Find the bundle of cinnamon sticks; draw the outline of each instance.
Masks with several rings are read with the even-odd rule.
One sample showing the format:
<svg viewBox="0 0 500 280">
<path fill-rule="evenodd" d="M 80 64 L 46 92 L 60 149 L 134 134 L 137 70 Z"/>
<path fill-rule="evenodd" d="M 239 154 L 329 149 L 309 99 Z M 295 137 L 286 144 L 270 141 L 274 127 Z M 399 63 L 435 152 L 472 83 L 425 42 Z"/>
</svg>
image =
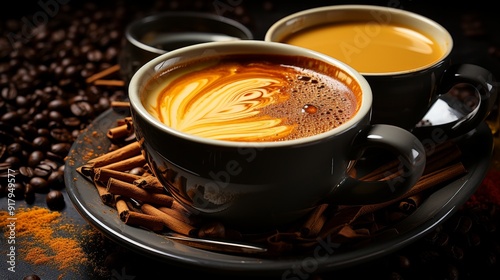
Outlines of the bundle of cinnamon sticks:
<svg viewBox="0 0 500 280">
<path fill-rule="evenodd" d="M 460 160 L 461 154 L 459 147 L 452 141 L 437 144 L 428 150 L 426 168 L 422 177 L 413 188 L 399 198 L 383 203 L 372 205 L 350 206 L 323 204 L 317 206 L 307 217 L 292 224 L 265 232 L 242 232 L 216 221 L 206 221 L 190 213 L 170 195 L 150 170 L 139 144 L 135 140 L 132 120 L 129 116 L 118 120 L 115 126 L 109 129 L 106 135 L 113 145 L 111 150 L 88 161 L 77 170 L 92 181 L 103 204 L 116 209 L 118 218 L 129 226 L 139 227 L 162 234 L 167 232 L 192 237 L 214 238 L 227 241 L 246 241 L 260 244 L 268 248 L 266 255 L 272 256 L 288 252 L 304 252 L 317 246 L 318 240 L 327 238 L 345 247 L 362 242 L 366 242 L 387 228 L 411 214 L 425 200 L 429 193 L 445 183 L 455 179 L 468 172 Z M 359 178 L 363 180 L 386 180 L 398 171 L 398 160 L 390 160 Z M 111 105 L 120 107 L 127 106 L 127 102 L 120 102 Z"/>
</svg>

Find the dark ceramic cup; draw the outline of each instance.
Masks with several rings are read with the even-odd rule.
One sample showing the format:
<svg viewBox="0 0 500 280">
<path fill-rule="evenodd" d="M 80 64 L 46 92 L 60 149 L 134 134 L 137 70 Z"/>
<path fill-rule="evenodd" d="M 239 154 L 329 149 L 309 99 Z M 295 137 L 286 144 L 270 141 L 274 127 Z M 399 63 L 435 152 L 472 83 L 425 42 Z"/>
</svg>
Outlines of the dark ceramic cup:
<svg viewBox="0 0 500 280">
<path fill-rule="evenodd" d="M 337 60 L 317 52 L 291 45 L 253 40 L 205 43 L 182 48 L 159 56 L 142 66 L 133 76 L 129 85 L 131 111 L 137 138 L 153 171 L 173 197 L 190 211 L 203 217 L 224 222 L 231 226 L 256 228 L 282 225 L 303 216 L 320 203 L 324 202 L 351 205 L 379 203 L 399 197 L 415 184 L 422 174 L 425 163 L 425 153 L 422 143 L 410 132 L 395 126 L 381 124 L 371 125 L 372 93 L 366 79 L 352 68 Z M 184 132 L 166 125 L 149 111 L 151 107 L 159 106 L 155 96 L 153 105 L 148 102 L 151 86 L 162 82 L 161 78 L 180 77 L 175 70 L 187 64 L 196 63 L 213 57 L 217 60 L 229 55 L 236 55 L 243 60 L 248 56 L 258 60 L 263 56 L 274 56 L 279 65 L 283 55 L 287 58 L 283 63 L 290 63 L 288 58 L 311 61 L 310 70 L 322 71 L 315 60 L 320 61 L 338 70 L 336 78 L 358 94 L 357 112 L 343 124 L 325 132 L 292 140 L 272 141 L 232 141 L 207 138 Z M 393 154 L 401 160 L 401 175 L 387 181 L 361 181 L 348 175 L 351 167 L 367 148 L 379 149 Z M 266 91 L 266 86 L 259 86 L 259 78 L 249 78 L 243 74 L 234 76 L 251 86 L 246 97 Z M 185 105 L 180 103 L 166 112 L 169 112 Z M 185 73 L 193 73 L 192 69 L 187 69 Z M 248 103 L 260 102 L 258 98 Z M 179 102 L 189 102 L 182 98 Z M 281 82 L 288 83 L 285 78 Z"/>
<path fill-rule="evenodd" d="M 122 51 L 121 50 L 119 61 L 121 73 L 125 80 L 129 81 L 135 71 L 144 64 L 159 55 L 178 48 L 195 44 L 208 42 L 253 39 L 253 34 L 247 27 L 235 20 L 209 13 L 182 11 L 180 12 L 164 12 L 150 15 L 131 22 L 126 28 Z"/>
<path fill-rule="evenodd" d="M 497 84 L 493 76 L 488 70 L 476 65 L 466 64 L 458 65 L 452 64 L 450 57 L 453 47 L 453 39 L 447 30 L 437 23 L 421 15 L 395 8 L 366 5 L 333 5 L 301 11 L 280 19 L 269 28 L 265 36 L 266 41 L 283 42 L 319 51 L 343 61 L 357 70 L 366 78 L 372 89 L 374 98 L 372 122 L 395 125 L 411 131 L 421 139 L 439 135 L 441 139 L 458 137 L 471 131 L 487 117 L 495 102 L 497 94 L 496 89 Z M 419 52 L 438 52 L 430 48 L 437 47 L 440 53 L 425 63 L 423 58 L 414 65 L 403 65 L 402 62 L 411 61 L 415 54 L 398 56 L 398 49 L 388 47 L 392 44 L 404 48 L 416 48 L 425 40 L 429 41 Z M 423 119 L 437 102 L 446 104 L 442 108 L 453 112 L 453 116 L 442 123 L 424 123 Z M 452 95 L 452 87 L 465 85 L 472 87 L 472 95 L 465 98 Z M 339 35 L 338 30 L 326 30 L 326 26 L 353 24 L 348 35 Z M 391 37 L 385 38 L 382 31 L 384 27 L 393 25 L 400 39 L 396 40 Z M 383 50 L 375 52 L 373 47 L 378 44 L 383 45 Z M 303 39 L 310 36 L 319 34 L 321 39 Z M 424 36 L 422 42 L 414 40 Z M 320 34 L 317 28 L 323 28 Z M 443 111 L 437 113 L 447 114 Z"/>
</svg>

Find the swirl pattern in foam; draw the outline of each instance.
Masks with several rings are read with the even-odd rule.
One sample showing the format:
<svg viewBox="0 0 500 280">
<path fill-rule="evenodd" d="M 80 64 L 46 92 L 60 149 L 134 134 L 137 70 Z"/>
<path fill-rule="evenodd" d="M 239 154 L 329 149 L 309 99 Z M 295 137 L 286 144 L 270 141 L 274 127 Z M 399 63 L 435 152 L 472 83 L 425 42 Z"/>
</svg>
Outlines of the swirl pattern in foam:
<svg viewBox="0 0 500 280">
<path fill-rule="evenodd" d="M 306 68 L 295 61 L 290 57 L 284 61 L 277 61 L 276 57 L 264 58 L 256 56 L 216 57 L 215 58 L 181 66 L 159 74 L 153 86 L 148 86 L 148 93 L 144 95 L 143 102 L 150 113 L 166 125 L 177 130 L 206 138 L 233 141 L 277 141 L 301 138 L 321 133 L 340 125 L 354 115 L 357 109 L 356 97 L 351 89 L 337 78 Z"/>
</svg>

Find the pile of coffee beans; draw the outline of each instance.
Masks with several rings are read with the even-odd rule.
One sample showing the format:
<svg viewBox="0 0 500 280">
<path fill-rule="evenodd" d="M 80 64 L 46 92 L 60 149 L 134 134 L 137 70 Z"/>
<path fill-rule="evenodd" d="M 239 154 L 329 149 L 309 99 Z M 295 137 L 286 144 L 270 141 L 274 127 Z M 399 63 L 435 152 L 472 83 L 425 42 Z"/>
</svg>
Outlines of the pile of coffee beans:
<svg viewBox="0 0 500 280">
<path fill-rule="evenodd" d="M 336 273 L 327 274 L 342 279 L 368 277 L 372 275 L 377 275 L 383 279 L 436 279 L 449 280 L 472 279 L 500 279 L 500 231 L 497 227 L 500 223 L 500 206 L 492 203 L 484 203 L 476 205 L 467 204 L 457 210 L 455 214 L 417 241 L 394 253 L 365 265 L 365 269 L 350 269 Z"/>
<path fill-rule="evenodd" d="M 61 196 L 56 192 L 64 187 L 64 160 L 80 131 L 84 128 L 97 116 L 108 109 L 112 100 L 122 100 L 125 95 L 124 89 L 117 87 L 100 87 L 86 83 L 86 78 L 117 63 L 125 19 L 124 9 L 102 10 L 95 5 L 87 4 L 74 11 L 71 5 L 59 6 L 59 13 L 42 24 L 36 25 L 34 21 L 41 19 L 25 17 L 9 19 L 1 26 L 3 35 L 0 40 L 0 176 L 5 177 L 9 171 L 17 173 L 14 194 L 17 200 L 25 199 L 29 203 L 34 203 L 34 193 L 50 194 L 47 198 L 48 205 L 55 209 L 61 209 Z M 7 180 L 1 180 L 1 196 L 5 195 L 7 190 Z"/>
</svg>

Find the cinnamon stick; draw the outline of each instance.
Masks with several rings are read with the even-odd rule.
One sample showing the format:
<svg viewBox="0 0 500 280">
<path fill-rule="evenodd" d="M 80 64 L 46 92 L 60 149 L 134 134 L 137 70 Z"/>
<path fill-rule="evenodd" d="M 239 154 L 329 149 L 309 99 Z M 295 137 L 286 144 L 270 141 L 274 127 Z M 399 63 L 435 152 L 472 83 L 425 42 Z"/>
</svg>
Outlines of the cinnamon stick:
<svg viewBox="0 0 500 280">
<path fill-rule="evenodd" d="M 406 198 L 401 201 L 400 202 L 398 206 L 399 209 L 406 213 L 410 213 L 417 209 L 420 205 L 423 200 L 423 195 L 420 193 L 412 195 Z"/>
<path fill-rule="evenodd" d="M 145 202 L 141 207 L 141 209 L 144 213 L 158 217 L 162 221 L 165 226 L 174 231 L 181 234 L 188 236 L 197 236 L 197 229 L 191 225 L 188 224 L 169 215 L 161 211 L 155 207 Z"/>
<path fill-rule="evenodd" d="M 429 156 L 426 162 L 425 170 L 423 174 L 435 171 L 441 167 L 453 162 L 459 160 L 462 155 L 461 150 L 455 145 L 451 146 L 446 149 L 441 149 L 434 152 L 433 156 Z"/>
<path fill-rule="evenodd" d="M 163 206 L 159 207 L 155 207 L 159 210 L 170 216 L 186 223 L 187 224 L 193 225 L 197 223 L 196 222 L 194 219 L 190 218 L 190 214 L 181 210 L 181 211 L 167 207 Z"/>
<path fill-rule="evenodd" d="M 140 179 L 142 176 L 133 174 L 126 172 L 105 168 L 95 168 L 94 171 L 94 180 L 103 182 L 107 183 L 107 182 L 110 178 L 114 178 L 123 181 L 131 183 L 135 181 Z"/>
<path fill-rule="evenodd" d="M 116 195 L 115 198 L 115 207 L 117 211 L 119 217 L 121 221 L 125 221 L 127 215 L 130 210 L 126 202 L 122 196 Z"/>
<path fill-rule="evenodd" d="M 148 229 L 155 232 L 159 232 L 163 230 L 164 226 L 162 219 L 156 216 L 133 211 L 128 211 L 124 216 L 124 223 L 131 226 L 140 227 Z"/>
<path fill-rule="evenodd" d="M 124 124 L 130 123 L 132 122 L 132 118 L 130 117 L 123 117 L 125 118 L 121 118 L 117 120 L 117 126 L 126 125 Z"/>
<path fill-rule="evenodd" d="M 106 165 L 102 166 L 102 168 L 107 169 L 111 169 L 117 171 L 125 171 L 130 170 L 136 167 L 141 167 L 145 165 L 146 161 L 145 157 L 141 154 L 140 154 L 133 157 L 125 159 Z"/>
<path fill-rule="evenodd" d="M 142 176 L 139 178 L 133 181 L 133 184 L 148 191 L 157 193 L 161 193 L 165 192 L 165 188 L 164 187 L 155 175 L 148 175 L 146 176 Z"/>
<path fill-rule="evenodd" d="M 425 173 L 434 171 L 456 160 L 461 156 L 461 152 L 457 145 L 451 141 L 447 141 L 442 143 L 438 144 L 432 148 L 427 147 L 426 166 L 424 172 Z M 384 164 L 383 164 L 376 169 L 372 171 L 359 179 L 363 180 L 370 181 L 383 180 L 387 180 L 399 176 L 400 172 L 399 167 L 400 169 L 400 160 L 393 160 L 389 162 Z"/>
<path fill-rule="evenodd" d="M 106 188 L 107 191 L 115 195 L 120 195 L 138 200 L 143 203 L 150 203 L 156 205 L 164 206 L 169 207 L 172 205 L 173 197 L 165 194 L 154 193 L 150 193 L 143 189 L 139 188 L 133 184 L 129 183 L 113 178 L 109 178 Z"/>
<path fill-rule="evenodd" d="M 316 236 L 321 230 L 326 221 L 327 217 L 324 214 L 326 210 L 329 206 L 329 204 L 322 204 L 318 206 L 317 206 L 309 216 L 308 218 L 302 226 L 300 230 L 302 235 L 302 236 L 307 237 L 312 236 Z"/>
<path fill-rule="evenodd" d="M 118 126 L 108 129 L 106 136 L 110 139 L 114 140 L 123 138 L 130 135 L 132 133 L 131 128 L 129 124 L 124 124 L 119 126 Z"/>
<path fill-rule="evenodd" d="M 407 192 L 398 198 L 382 203 L 370 205 L 361 206 L 357 214 L 353 217 L 352 221 L 361 216 L 375 211 L 383 208 L 393 204 L 407 197 L 410 197 L 439 184 L 455 178 L 468 172 L 461 161 L 450 166 L 442 168 L 433 172 L 423 175 L 419 181 Z"/>
<path fill-rule="evenodd" d="M 142 154 L 140 144 L 136 141 L 129 144 L 107 153 L 95 158 L 88 161 L 87 164 L 95 168 L 100 167 L 114 163 L 135 156 Z"/>
<path fill-rule="evenodd" d="M 129 108 L 130 106 L 130 102 L 124 101 L 111 101 L 110 107 L 111 106 L 113 108 Z"/>
<path fill-rule="evenodd" d="M 92 83 L 97 80 L 116 72 L 119 71 L 120 67 L 119 65 L 114 65 L 101 71 L 92 75 L 86 79 L 86 83 Z"/>
<path fill-rule="evenodd" d="M 97 191 L 101 200 L 105 205 L 113 207 L 115 202 L 114 201 L 114 195 L 108 191 L 105 185 L 98 181 L 94 181 L 94 185 Z"/>
<path fill-rule="evenodd" d="M 122 80 L 112 80 L 98 79 L 93 82 L 94 85 L 107 86 L 120 86 L 120 87 L 125 85 L 125 82 Z"/>
</svg>

